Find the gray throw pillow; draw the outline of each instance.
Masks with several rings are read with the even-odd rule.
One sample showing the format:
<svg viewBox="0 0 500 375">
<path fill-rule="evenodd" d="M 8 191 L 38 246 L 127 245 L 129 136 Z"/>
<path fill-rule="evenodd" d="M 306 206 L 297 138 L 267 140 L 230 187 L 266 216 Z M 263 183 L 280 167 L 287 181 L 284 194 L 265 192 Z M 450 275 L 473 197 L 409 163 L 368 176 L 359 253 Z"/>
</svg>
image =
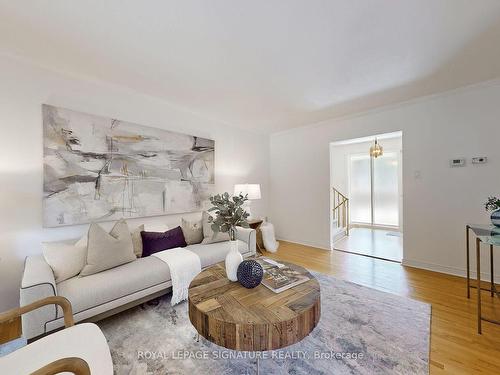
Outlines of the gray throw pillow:
<svg viewBox="0 0 500 375">
<path fill-rule="evenodd" d="M 208 212 L 204 211 L 202 215 L 203 235 L 203 239 L 202 244 L 207 244 L 226 241 L 229 241 L 229 234 L 227 233 L 217 233 L 214 237 L 214 232 L 211 227 L 212 223 L 208 223 L 208 217 L 211 216 Z"/>
<path fill-rule="evenodd" d="M 88 233 L 87 255 L 86 264 L 80 273 L 80 276 L 88 276 L 132 261 L 136 259 L 133 246 L 132 237 L 128 228 L 127 224 L 123 219 L 117 222 L 109 233 L 96 223 L 91 223 Z"/>
<path fill-rule="evenodd" d="M 189 221 L 182 218 L 181 225 L 182 230 L 185 240 L 188 245 L 197 244 L 201 243 L 203 239 L 203 231 L 202 220 L 196 221 Z"/>
</svg>

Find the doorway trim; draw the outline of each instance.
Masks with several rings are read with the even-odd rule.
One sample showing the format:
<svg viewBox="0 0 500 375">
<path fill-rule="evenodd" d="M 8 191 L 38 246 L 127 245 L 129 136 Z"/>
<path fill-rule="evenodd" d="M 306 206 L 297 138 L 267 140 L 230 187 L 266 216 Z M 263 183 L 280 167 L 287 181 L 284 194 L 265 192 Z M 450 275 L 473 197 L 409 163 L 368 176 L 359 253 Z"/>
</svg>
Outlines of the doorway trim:
<svg viewBox="0 0 500 375">
<path fill-rule="evenodd" d="M 334 169 L 340 168 L 338 166 L 334 166 L 333 157 L 334 147 L 339 146 L 361 143 L 373 142 L 377 137 L 377 140 L 382 141 L 385 139 L 397 138 L 401 138 L 401 148 L 398 157 L 399 179 L 398 183 L 399 187 L 399 195 L 398 199 L 399 213 L 399 227 L 395 227 L 382 225 L 369 225 L 366 226 L 360 223 L 352 223 L 353 227 L 365 227 L 369 228 L 390 230 L 403 232 L 404 214 L 404 201 L 403 197 L 404 191 L 403 180 L 403 149 L 404 145 L 403 134 L 403 130 L 391 132 L 382 133 L 359 137 L 355 138 L 343 139 L 330 142 L 329 146 L 330 186 L 330 195 L 332 194 L 332 187 L 335 187 L 334 174 Z M 330 215 L 330 249 L 335 250 L 333 244 L 339 239 L 333 240 L 332 236 L 333 230 L 332 200 L 330 196 Z M 371 175 L 370 177 L 371 181 L 370 191 L 371 190 L 371 205 L 373 208 L 374 202 L 373 181 L 374 177 L 373 168 L 373 157 L 370 161 Z M 371 222 L 373 223 L 374 210 L 372 208 L 371 213 Z M 344 188 L 345 193 L 349 194 L 346 188 L 346 181 L 344 181 Z M 404 245 L 402 257 L 404 260 Z M 359 255 L 368 256 L 368 255 L 359 254 Z M 389 151 L 395 151 L 394 149 Z M 341 172 L 345 174 L 346 172 Z"/>
</svg>

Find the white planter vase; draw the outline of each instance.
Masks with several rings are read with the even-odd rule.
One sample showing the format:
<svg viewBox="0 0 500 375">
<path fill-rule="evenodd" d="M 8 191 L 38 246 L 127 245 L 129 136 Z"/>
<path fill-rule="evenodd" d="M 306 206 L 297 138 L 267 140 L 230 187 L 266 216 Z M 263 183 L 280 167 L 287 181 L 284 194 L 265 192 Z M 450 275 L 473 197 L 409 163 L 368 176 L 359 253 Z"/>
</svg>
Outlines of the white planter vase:
<svg viewBox="0 0 500 375">
<path fill-rule="evenodd" d="M 244 260 L 241 254 L 238 250 L 238 244 L 237 240 L 230 240 L 230 250 L 226 256 L 225 260 L 225 264 L 226 272 L 228 279 L 232 281 L 237 281 L 237 271 L 239 264 Z"/>
</svg>

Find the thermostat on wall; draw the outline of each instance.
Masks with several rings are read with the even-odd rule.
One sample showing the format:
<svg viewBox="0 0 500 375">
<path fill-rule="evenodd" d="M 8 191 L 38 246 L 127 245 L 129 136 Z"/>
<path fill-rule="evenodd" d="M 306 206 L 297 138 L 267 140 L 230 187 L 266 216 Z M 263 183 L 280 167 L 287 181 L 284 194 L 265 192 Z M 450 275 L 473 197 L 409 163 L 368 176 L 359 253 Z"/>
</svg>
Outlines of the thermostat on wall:
<svg viewBox="0 0 500 375">
<path fill-rule="evenodd" d="M 487 157 L 473 157 L 472 160 L 472 164 L 485 164 L 487 161 Z"/>
<path fill-rule="evenodd" d="M 453 167 L 464 167 L 466 162 L 464 158 L 457 158 L 455 159 L 450 160 L 450 166 Z"/>
</svg>

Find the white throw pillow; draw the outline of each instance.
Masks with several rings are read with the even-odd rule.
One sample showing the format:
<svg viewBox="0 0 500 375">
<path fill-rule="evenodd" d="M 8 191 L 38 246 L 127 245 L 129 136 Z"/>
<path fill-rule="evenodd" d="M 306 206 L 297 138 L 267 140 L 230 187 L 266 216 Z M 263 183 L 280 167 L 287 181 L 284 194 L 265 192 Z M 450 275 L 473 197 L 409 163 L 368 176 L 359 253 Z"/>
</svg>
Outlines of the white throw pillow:
<svg viewBox="0 0 500 375">
<path fill-rule="evenodd" d="M 200 243 L 205 244 L 207 244 L 226 241 L 229 241 L 229 234 L 227 233 L 222 233 L 220 232 L 215 235 L 215 234 L 211 227 L 212 223 L 209 223 L 208 220 L 209 216 L 212 216 L 206 211 L 204 211 L 202 215 L 203 234 L 204 238 L 202 242 Z"/>
<path fill-rule="evenodd" d="M 52 269 L 54 274 L 56 283 L 66 280 L 79 274 L 85 265 L 87 247 L 82 238 L 77 242 L 74 240 L 54 242 L 46 242 L 42 243 L 43 255 L 46 261 Z"/>
<path fill-rule="evenodd" d="M 86 276 L 100 272 L 132 261 L 136 259 L 133 246 L 132 237 L 125 220 L 120 220 L 114 226 L 109 233 L 97 224 L 93 222 L 89 228 L 86 264 L 80 273 L 81 276 Z"/>
</svg>

